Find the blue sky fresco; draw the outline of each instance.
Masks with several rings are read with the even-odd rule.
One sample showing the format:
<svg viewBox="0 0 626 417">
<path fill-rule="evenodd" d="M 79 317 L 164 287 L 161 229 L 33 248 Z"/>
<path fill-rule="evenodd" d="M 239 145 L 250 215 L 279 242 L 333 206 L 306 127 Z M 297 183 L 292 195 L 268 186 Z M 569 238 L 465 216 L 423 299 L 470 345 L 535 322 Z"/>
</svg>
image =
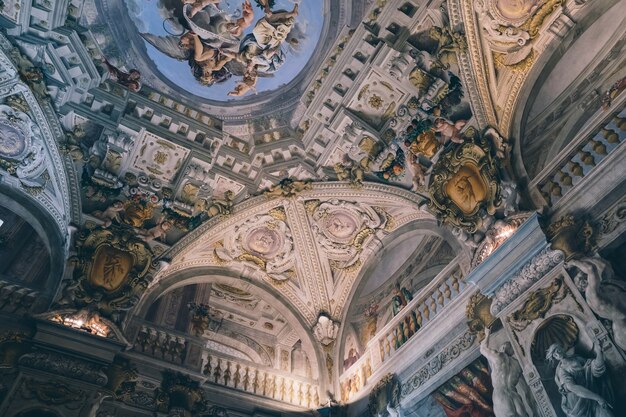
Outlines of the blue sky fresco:
<svg viewBox="0 0 626 417">
<path fill-rule="evenodd" d="M 272 77 L 267 78 L 259 77 L 256 87 L 257 94 L 275 89 L 292 81 L 306 65 L 312 55 L 319 40 L 323 24 L 323 0 L 304 0 L 299 2 L 299 15 L 296 20 L 306 36 L 297 52 L 286 45 L 282 45 L 286 56 L 286 61 Z M 233 89 L 239 77 L 234 76 L 225 82 L 209 86 L 204 86 L 197 82 L 192 74 L 188 63 L 175 60 L 163 54 L 146 42 L 149 56 L 163 75 L 182 88 L 194 94 L 208 99 L 221 101 L 234 100 L 239 100 L 245 97 L 228 97 L 227 93 Z M 159 6 L 163 0 L 125 0 L 129 13 L 139 32 L 146 32 L 161 36 L 180 32 L 173 28 L 167 20 L 167 13 Z M 240 17 L 242 1 L 224 0 L 219 5 L 220 9 Z M 276 0 L 275 10 L 281 9 L 292 10 L 295 3 L 293 0 Z M 252 1 L 255 17 L 255 22 L 263 16 L 263 11 Z M 244 33 L 242 37 L 251 32 L 254 26 L 254 22 Z M 252 91 L 246 97 L 256 94 Z"/>
</svg>

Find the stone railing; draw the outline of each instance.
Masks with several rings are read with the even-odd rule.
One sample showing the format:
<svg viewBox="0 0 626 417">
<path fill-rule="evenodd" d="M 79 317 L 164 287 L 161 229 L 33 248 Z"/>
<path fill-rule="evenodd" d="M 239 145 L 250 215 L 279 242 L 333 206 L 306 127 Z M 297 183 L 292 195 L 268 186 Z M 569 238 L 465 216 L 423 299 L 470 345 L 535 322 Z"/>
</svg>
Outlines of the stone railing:
<svg viewBox="0 0 626 417">
<path fill-rule="evenodd" d="M 139 322 L 139 330 L 133 346 L 134 351 L 150 357 L 187 368 L 191 373 L 203 375 L 207 384 L 216 385 L 305 408 L 316 408 L 320 401 L 320 391 L 319 382 L 311 378 L 295 376 L 288 372 L 233 356 L 222 352 L 217 352 L 206 347 L 207 340 L 174 330 L 163 328 L 148 322 Z"/>
<path fill-rule="evenodd" d="M 437 275 L 430 284 L 418 292 L 412 301 L 381 330 L 374 339 L 380 352 L 380 361 L 384 362 L 392 357 L 396 351 L 417 334 L 421 328 L 431 321 L 465 288 L 466 284 L 463 280 L 462 274 L 457 262 L 452 262 Z"/>
<path fill-rule="evenodd" d="M 466 286 L 458 261 L 455 259 L 440 272 L 427 286 L 420 290 L 408 304 L 383 328 L 370 340 L 363 355 L 340 376 L 341 397 L 345 402 L 367 385 L 368 379 L 372 374 L 372 367 L 377 368 L 383 363 L 390 360 L 400 348 L 419 335 L 422 328 L 439 316 L 454 299 L 461 294 Z"/>
<path fill-rule="evenodd" d="M 548 165 L 531 183 L 531 188 L 536 187 L 549 205 L 553 206 L 574 188 L 599 165 L 616 151 L 626 139 L 626 94 L 623 94 L 622 99 L 606 112 L 598 113 L 596 117 L 596 123 L 591 122 L 592 130 L 584 131 L 565 148 L 553 162 Z"/>
<path fill-rule="evenodd" d="M 177 364 L 182 364 L 186 356 L 187 346 L 188 342 L 184 336 L 175 334 L 168 330 L 160 329 L 147 325 L 142 325 L 135 341 L 133 348 L 134 350 L 159 359 Z"/>
<path fill-rule="evenodd" d="M 236 358 L 230 358 L 212 351 L 204 351 L 203 356 L 203 373 L 207 378 L 207 382 L 271 399 L 307 408 L 314 408 L 319 405 L 320 397 L 320 389 L 317 381 L 311 379 L 298 377 L 286 372 Z"/>
</svg>

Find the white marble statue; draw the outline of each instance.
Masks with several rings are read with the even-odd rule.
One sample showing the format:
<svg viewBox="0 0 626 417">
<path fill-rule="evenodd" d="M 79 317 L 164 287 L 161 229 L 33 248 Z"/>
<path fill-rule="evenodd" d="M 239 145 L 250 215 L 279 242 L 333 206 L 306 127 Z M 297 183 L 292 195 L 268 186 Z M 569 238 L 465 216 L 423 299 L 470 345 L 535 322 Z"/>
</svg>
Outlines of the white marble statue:
<svg viewBox="0 0 626 417">
<path fill-rule="evenodd" d="M 513 356 L 512 348 L 510 342 L 504 343 L 498 351 L 489 347 L 490 328 L 485 328 L 485 338 L 481 343 L 480 350 L 482 354 L 488 361 L 490 367 L 493 390 L 493 409 L 496 417 L 530 417 L 533 413 L 529 413 L 520 393 L 525 397 L 528 404 L 531 404 L 531 397 L 529 388 L 523 377 L 521 368 L 518 362 Z"/>
<path fill-rule="evenodd" d="M 614 341 L 621 349 L 626 350 L 626 282 L 616 279 L 613 269 L 609 263 L 596 254 L 592 257 L 588 257 L 577 260 L 570 260 L 566 266 L 573 266 L 579 269 L 582 274 L 586 275 L 586 285 L 582 285 L 587 303 L 596 314 L 601 317 L 612 321 L 612 327 L 614 335 Z M 579 283 L 583 277 L 579 274 L 573 279 Z"/>
<path fill-rule="evenodd" d="M 611 410 L 612 390 L 606 374 L 606 370 L 601 346 L 597 341 L 594 345 L 594 351 L 597 356 L 593 359 L 588 359 L 572 354 L 568 354 L 562 345 L 558 344 L 551 345 L 546 354 L 546 359 L 552 363 L 556 362 L 555 382 L 562 396 L 561 407 L 567 417 L 615 417 Z"/>
</svg>

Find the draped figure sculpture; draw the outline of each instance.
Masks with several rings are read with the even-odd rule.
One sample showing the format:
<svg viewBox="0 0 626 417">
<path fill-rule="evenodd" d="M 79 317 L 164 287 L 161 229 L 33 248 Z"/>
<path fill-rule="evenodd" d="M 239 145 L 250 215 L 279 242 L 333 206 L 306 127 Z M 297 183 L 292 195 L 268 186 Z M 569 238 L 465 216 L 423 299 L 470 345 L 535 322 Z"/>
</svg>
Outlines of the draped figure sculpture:
<svg viewBox="0 0 626 417">
<path fill-rule="evenodd" d="M 580 272 L 586 276 L 586 285 L 583 280 L 581 287 L 584 287 L 584 292 L 586 300 L 591 308 L 598 316 L 612 321 L 612 328 L 616 345 L 626 351 L 626 282 L 622 280 L 616 279 L 613 269 L 609 263 L 596 254 L 595 256 L 583 258 L 578 260 L 574 259 L 568 262 L 568 266 L 573 266 L 580 270 Z M 582 275 L 577 275 L 574 279 L 577 283 L 581 283 Z"/>
<path fill-rule="evenodd" d="M 528 412 L 520 393 L 524 396 L 529 405 L 531 404 L 531 396 L 529 387 L 523 377 L 521 368 L 518 361 L 512 356 L 513 352 L 510 342 L 504 343 L 498 351 L 489 347 L 490 330 L 487 326 L 485 329 L 485 337 L 480 346 L 480 352 L 487 359 L 491 371 L 491 375 L 493 390 L 493 409 L 496 417 L 529 417 L 533 414 Z"/>
<path fill-rule="evenodd" d="M 563 346 L 557 343 L 550 346 L 545 357 L 551 363 L 557 363 L 555 377 L 556 384 L 562 396 L 561 407 L 567 417 L 614 417 L 611 404 L 613 400 L 612 388 L 608 379 L 601 346 L 596 342 L 594 346 L 595 359 L 588 359 L 572 354 L 568 354 Z"/>
</svg>

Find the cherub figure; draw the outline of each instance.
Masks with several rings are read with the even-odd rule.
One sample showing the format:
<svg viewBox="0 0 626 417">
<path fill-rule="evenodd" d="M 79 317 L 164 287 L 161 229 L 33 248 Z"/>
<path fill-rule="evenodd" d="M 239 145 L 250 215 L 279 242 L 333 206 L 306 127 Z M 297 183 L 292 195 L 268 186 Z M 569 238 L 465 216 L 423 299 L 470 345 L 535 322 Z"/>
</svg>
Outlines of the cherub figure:
<svg viewBox="0 0 626 417">
<path fill-rule="evenodd" d="M 166 235 L 168 231 L 172 228 L 173 224 L 171 221 L 163 219 L 154 227 L 146 231 L 142 230 L 138 233 L 143 236 L 143 239 L 147 242 L 151 242 L 158 239 L 165 240 Z"/>
<path fill-rule="evenodd" d="M 352 159 L 346 154 L 343 158 L 341 162 L 334 164 L 333 168 L 337 176 L 337 181 L 344 181 L 349 180 L 351 184 L 356 187 L 361 187 L 364 180 L 365 170 L 366 167 L 363 164 L 364 161 L 358 163 Z M 368 161 L 369 159 L 364 160 Z"/>
<path fill-rule="evenodd" d="M 408 168 L 412 175 L 412 191 L 417 191 L 421 188 L 425 186 L 426 182 L 426 176 L 424 167 L 421 165 L 417 156 L 410 154 L 408 160 Z"/>
<path fill-rule="evenodd" d="M 251 4 L 249 0 L 245 0 L 242 6 L 242 16 L 233 23 L 227 24 L 227 28 L 232 35 L 236 37 L 240 37 L 245 29 L 249 27 L 254 21 L 254 13 Z"/>
<path fill-rule="evenodd" d="M 257 70 L 253 68 L 245 73 L 242 80 L 237 83 L 233 91 L 228 93 L 229 96 L 235 96 L 240 97 L 246 94 L 250 91 L 255 90 L 256 83 L 258 78 Z"/>
<path fill-rule="evenodd" d="M 445 144 L 450 141 L 457 143 L 464 143 L 464 138 L 460 135 L 460 130 L 466 125 L 467 121 L 463 120 L 458 120 L 453 124 L 442 118 L 438 118 L 434 121 L 433 128 L 434 131 L 440 133 L 441 137 L 441 143 Z"/>
<path fill-rule="evenodd" d="M 103 227 L 107 228 L 111 225 L 113 221 L 120 222 L 120 212 L 124 211 L 124 206 L 123 202 L 119 201 L 115 201 L 114 203 L 103 211 L 96 211 L 92 213 L 93 216 L 103 221 Z"/>
<path fill-rule="evenodd" d="M 109 73 L 111 80 L 116 82 L 134 92 L 138 92 L 141 88 L 141 81 L 140 83 L 141 73 L 136 69 L 132 69 L 128 72 L 123 71 L 109 63 L 107 59 L 103 57 L 101 61 L 106 67 Z"/>
</svg>

